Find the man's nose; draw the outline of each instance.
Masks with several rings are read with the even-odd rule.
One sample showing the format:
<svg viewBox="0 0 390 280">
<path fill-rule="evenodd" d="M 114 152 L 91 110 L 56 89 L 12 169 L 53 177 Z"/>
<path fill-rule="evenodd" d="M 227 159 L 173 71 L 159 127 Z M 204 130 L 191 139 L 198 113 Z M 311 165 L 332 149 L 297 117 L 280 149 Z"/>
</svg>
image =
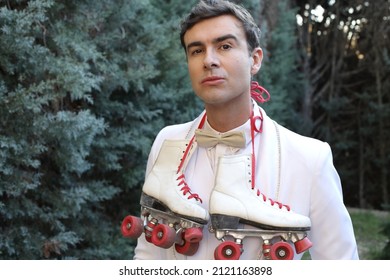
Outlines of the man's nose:
<svg viewBox="0 0 390 280">
<path fill-rule="evenodd" d="M 204 68 L 207 69 L 218 68 L 220 64 L 218 57 L 214 50 L 207 50 L 205 54 L 204 61 Z"/>
</svg>

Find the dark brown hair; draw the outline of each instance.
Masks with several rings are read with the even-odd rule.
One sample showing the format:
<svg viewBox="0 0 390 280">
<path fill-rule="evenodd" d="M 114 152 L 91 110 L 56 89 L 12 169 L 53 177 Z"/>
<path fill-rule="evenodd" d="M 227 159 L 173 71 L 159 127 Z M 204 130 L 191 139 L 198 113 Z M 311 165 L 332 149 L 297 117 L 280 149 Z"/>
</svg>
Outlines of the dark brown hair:
<svg viewBox="0 0 390 280">
<path fill-rule="evenodd" d="M 242 23 L 244 31 L 248 44 L 249 52 L 252 52 L 256 47 L 260 47 L 260 28 L 258 27 L 250 13 L 243 7 L 228 1 L 222 0 L 201 0 L 197 5 L 193 7 L 189 14 L 184 18 L 181 24 L 180 40 L 185 51 L 186 47 L 184 41 L 184 36 L 186 32 L 190 29 L 196 24 L 203 20 L 224 15 L 233 15 Z"/>
</svg>

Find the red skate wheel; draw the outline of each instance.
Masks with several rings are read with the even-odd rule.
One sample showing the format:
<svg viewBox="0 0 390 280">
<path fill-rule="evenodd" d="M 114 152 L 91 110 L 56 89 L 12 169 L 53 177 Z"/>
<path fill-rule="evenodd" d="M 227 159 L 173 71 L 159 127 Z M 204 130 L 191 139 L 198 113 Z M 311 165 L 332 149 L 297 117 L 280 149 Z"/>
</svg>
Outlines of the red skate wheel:
<svg viewBox="0 0 390 280">
<path fill-rule="evenodd" d="M 121 231 L 123 236 L 129 238 L 137 238 L 142 234 L 143 230 L 143 222 L 141 218 L 133 216 L 126 216 L 122 222 L 121 227 Z"/>
<path fill-rule="evenodd" d="M 240 258 L 241 252 L 241 246 L 238 244 L 232 241 L 225 241 L 217 246 L 214 253 L 214 258 L 217 260 L 237 260 Z"/>
<path fill-rule="evenodd" d="M 191 243 L 186 241 L 185 240 L 183 245 L 175 244 L 175 248 L 177 252 L 183 255 L 189 256 L 193 256 L 197 251 L 199 247 L 199 243 Z"/>
<path fill-rule="evenodd" d="M 294 245 L 296 252 L 299 254 L 307 250 L 312 247 L 312 242 L 306 237 L 302 239 L 295 242 Z"/>
<path fill-rule="evenodd" d="M 171 247 L 174 243 L 176 236 L 176 230 L 171 227 L 167 225 L 163 224 L 158 224 L 153 230 L 151 238 L 151 242 L 155 245 L 159 247 L 166 248 L 164 249 Z"/>
<path fill-rule="evenodd" d="M 279 241 L 271 246 L 270 252 L 270 256 L 272 260 L 292 260 L 294 255 L 294 253 L 293 249 L 289 243 L 283 241 Z"/>
<path fill-rule="evenodd" d="M 202 240 L 203 236 L 202 229 L 200 228 L 189 228 L 184 231 L 183 238 L 184 240 L 190 243 L 198 243 Z"/>
</svg>

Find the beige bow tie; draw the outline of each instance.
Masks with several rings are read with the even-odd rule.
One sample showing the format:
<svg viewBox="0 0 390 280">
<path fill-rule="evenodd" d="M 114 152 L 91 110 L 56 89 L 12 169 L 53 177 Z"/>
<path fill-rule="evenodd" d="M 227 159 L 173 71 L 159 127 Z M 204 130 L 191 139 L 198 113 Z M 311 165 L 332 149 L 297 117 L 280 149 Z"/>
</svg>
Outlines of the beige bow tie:
<svg viewBox="0 0 390 280">
<path fill-rule="evenodd" d="M 220 143 L 224 144 L 228 146 L 239 148 L 244 148 L 246 145 L 245 134 L 242 132 L 235 131 L 218 134 L 211 132 L 206 131 L 202 129 L 196 129 L 195 131 L 195 135 L 198 145 L 202 147 L 213 147 L 218 144 Z"/>
</svg>

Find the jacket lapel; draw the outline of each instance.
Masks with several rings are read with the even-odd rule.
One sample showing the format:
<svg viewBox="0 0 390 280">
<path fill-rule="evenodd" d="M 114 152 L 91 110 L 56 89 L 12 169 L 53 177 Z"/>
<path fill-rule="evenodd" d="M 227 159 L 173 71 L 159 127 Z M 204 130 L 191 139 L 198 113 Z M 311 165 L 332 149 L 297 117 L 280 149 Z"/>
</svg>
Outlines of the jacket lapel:
<svg viewBox="0 0 390 280">
<path fill-rule="evenodd" d="M 270 119 L 262 108 L 258 107 L 263 116 L 263 132 L 256 137 L 256 144 L 259 145 L 256 156 L 256 187 L 269 198 L 276 200 L 280 199 L 279 198 L 280 179 L 281 173 L 280 166 L 281 162 L 280 139 L 276 126 L 278 125 L 271 119 Z"/>
</svg>

